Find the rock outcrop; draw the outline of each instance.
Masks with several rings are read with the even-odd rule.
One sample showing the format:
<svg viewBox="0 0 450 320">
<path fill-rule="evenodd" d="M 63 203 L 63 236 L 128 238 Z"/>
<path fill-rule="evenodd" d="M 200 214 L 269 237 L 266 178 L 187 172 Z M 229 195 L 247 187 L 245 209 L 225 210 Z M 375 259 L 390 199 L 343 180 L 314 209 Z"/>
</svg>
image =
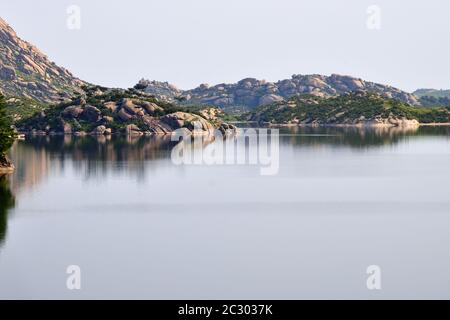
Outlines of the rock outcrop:
<svg viewBox="0 0 450 320">
<path fill-rule="evenodd" d="M 73 92 L 81 92 L 81 86 L 86 84 L 75 77 L 67 70 L 58 66 L 52 62 L 40 51 L 36 47 L 21 39 L 17 36 L 15 32 L 4 20 L 0 18 L 0 87 L 6 97 L 16 97 L 30 99 L 44 103 L 55 103 L 70 98 Z"/>
<path fill-rule="evenodd" d="M 201 133 L 199 134 L 208 133 L 212 133 L 214 129 L 213 125 L 201 116 L 183 112 L 175 112 L 161 117 L 160 121 L 175 130 L 178 129 L 185 128 L 189 130 L 193 133 Z"/>
<path fill-rule="evenodd" d="M 110 89 L 97 87 L 86 88 L 86 95 L 43 111 L 30 118 L 16 123 L 20 132 L 38 135 L 53 134 L 71 134 L 80 136 L 88 134 L 100 136 L 98 135 L 124 134 L 134 136 L 138 135 L 167 134 L 179 129 L 188 134 L 211 134 L 223 124 L 212 109 L 206 109 L 192 114 L 188 109 L 165 103 L 161 103 L 154 98 L 140 93 L 135 90 Z M 228 129 L 237 130 L 234 126 L 226 125 Z M 203 118 L 202 113 L 208 115 L 210 119 Z"/>
<path fill-rule="evenodd" d="M 0 154 L 0 174 L 4 174 L 11 173 L 15 170 L 15 168 L 12 162 L 4 155 Z"/>
<path fill-rule="evenodd" d="M 269 82 L 252 78 L 246 78 L 234 84 L 220 84 L 213 86 L 203 84 L 194 89 L 183 91 L 167 83 L 146 80 L 142 80 L 134 87 L 166 101 L 178 101 L 189 104 L 210 105 L 225 108 L 243 107 L 249 110 L 258 106 L 282 101 L 298 95 L 309 94 L 320 97 L 331 97 L 355 91 L 365 91 L 379 94 L 387 98 L 394 98 L 411 105 L 419 105 L 419 100 L 414 95 L 389 86 L 379 84 L 348 76 L 334 74 L 330 76 L 318 75 L 293 75 L 291 79 L 281 80 L 277 82 Z"/>
</svg>

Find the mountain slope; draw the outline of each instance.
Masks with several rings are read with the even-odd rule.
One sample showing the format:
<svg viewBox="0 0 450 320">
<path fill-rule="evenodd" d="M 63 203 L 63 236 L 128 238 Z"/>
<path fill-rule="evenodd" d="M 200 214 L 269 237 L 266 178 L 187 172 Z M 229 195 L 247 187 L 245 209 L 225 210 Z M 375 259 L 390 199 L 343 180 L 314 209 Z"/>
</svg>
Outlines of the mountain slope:
<svg viewBox="0 0 450 320">
<path fill-rule="evenodd" d="M 15 32 L 4 20 L 0 18 L 0 88 L 6 97 L 24 98 L 26 100 L 32 100 L 44 103 L 54 103 L 69 98 L 75 92 L 81 92 L 80 86 L 84 84 L 84 82 L 76 78 L 67 70 L 58 66 L 52 62 L 41 52 L 34 46 L 23 40 L 18 37 Z"/>
<path fill-rule="evenodd" d="M 170 101 L 182 97 L 182 100 L 190 104 L 213 105 L 223 108 L 240 107 L 250 109 L 263 105 L 288 99 L 296 95 L 309 94 L 320 97 L 331 97 L 354 91 L 365 91 L 379 94 L 387 98 L 394 98 L 411 105 L 419 105 L 419 101 L 414 95 L 389 86 L 379 84 L 348 76 L 334 74 L 330 76 L 318 75 L 293 75 L 291 79 L 281 80 L 277 82 L 270 82 L 250 78 L 244 79 L 234 84 L 221 84 L 211 87 L 205 84 L 201 85 L 195 89 L 183 91 L 165 82 L 160 82 L 145 80 L 141 80 L 134 88 L 153 94 L 157 97 Z"/>
</svg>

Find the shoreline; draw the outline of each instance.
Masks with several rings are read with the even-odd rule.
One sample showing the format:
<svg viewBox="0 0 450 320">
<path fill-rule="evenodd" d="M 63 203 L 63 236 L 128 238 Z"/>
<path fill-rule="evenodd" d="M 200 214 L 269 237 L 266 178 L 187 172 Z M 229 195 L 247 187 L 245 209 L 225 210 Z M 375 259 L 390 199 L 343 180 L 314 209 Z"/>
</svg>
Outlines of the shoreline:
<svg viewBox="0 0 450 320">
<path fill-rule="evenodd" d="M 420 126 L 450 126 L 450 123 L 420 123 Z"/>
<path fill-rule="evenodd" d="M 435 126 L 450 126 L 450 123 L 419 123 L 416 125 L 406 125 L 402 126 L 389 124 L 276 124 L 273 123 L 269 124 L 259 124 L 259 125 L 271 127 L 342 127 L 365 128 L 418 128 L 424 126 L 432 127 Z"/>
<path fill-rule="evenodd" d="M 168 137 L 175 134 L 179 134 L 176 130 L 174 131 L 162 133 L 152 132 L 153 133 L 139 131 L 139 132 L 129 134 L 121 132 L 117 132 L 106 134 L 101 134 L 81 132 L 66 133 L 62 132 L 20 132 L 19 136 L 16 140 L 26 140 L 27 136 L 37 137 L 60 136 L 83 137 L 148 137 Z M 208 136 L 213 135 L 216 130 L 220 132 L 224 135 L 232 135 L 238 133 L 238 128 L 233 129 L 228 129 L 229 131 L 221 132 L 223 131 L 219 129 L 209 130 L 204 130 L 197 132 L 194 131 L 186 132 L 186 136 Z"/>
<path fill-rule="evenodd" d="M 15 166 L 14 165 L 8 158 L 8 157 L 1 155 L 0 158 L 0 175 L 8 174 L 12 174 L 15 170 Z"/>
<path fill-rule="evenodd" d="M 297 127 L 318 128 L 322 127 L 337 128 L 366 128 L 370 129 L 377 128 L 397 128 L 412 129 L 422 127 L 450 127 L 450 122 L 446 123 L 419 123 L 416 125 L 404 125 L 382 124 L 287 124 L 265 123 L 259 123 L 252 121 L 249 122 L 243 121 L 238 124 L 255 124 L 260 127 L 267 128 L 290 128 Z M 108 137 L 119 136 L 130 137 L 128 136 L 137 137 L 144 136 L 151 137 L 151 136 L 155 137 L 170 136 L 174 132 L 160 133 L 149 133 L 143 132 L 139 134 L 114 133 L 110 134 L 98 134 L 79 132 L 72 133 L 56 132 L 20 132 L 20 133 L 16 140 L 25 140 L 26 135 L 35 137 L 40 136 L 55 136 L 92 137 Z M 192 134 L 192 136 L 201 135 L 208 135 L 207 131 L 202 133 Z"/>
</svg>

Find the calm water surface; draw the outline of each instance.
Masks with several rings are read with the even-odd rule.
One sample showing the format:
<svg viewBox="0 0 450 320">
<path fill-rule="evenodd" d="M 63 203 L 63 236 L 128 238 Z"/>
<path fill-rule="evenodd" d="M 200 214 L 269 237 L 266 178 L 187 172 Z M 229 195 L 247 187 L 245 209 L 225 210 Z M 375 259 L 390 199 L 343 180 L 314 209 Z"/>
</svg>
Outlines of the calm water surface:
<svg viewBox="0 0 450 320">
<path fill-rule="evenodd" d="M 210 299 L 395 298 L 450 298 L 450 128 L 423 128 L 413 131 L 337 129 L 296 129 L 283 129 L 280 138 L 280 169 L 276 176 L 261 176 L 258 166 L 234 165 L 220 166 L 174 165 L 170 157 L 174 143 L 168 138 L 104 138 L 36 137 L 17 143 L 11 153 L 18 170 L 11 177 L 0 179 L 0 298 L 51 298 L 74 299 L 89 298 Z M 366 267 L 377 264 L 382 270 L 382 291 L 369 291 L 366 286 Z M 71 291 L 66 288 L 66 267 L 77 264 L 81 269 L 82 290 Z"/>
</svg>

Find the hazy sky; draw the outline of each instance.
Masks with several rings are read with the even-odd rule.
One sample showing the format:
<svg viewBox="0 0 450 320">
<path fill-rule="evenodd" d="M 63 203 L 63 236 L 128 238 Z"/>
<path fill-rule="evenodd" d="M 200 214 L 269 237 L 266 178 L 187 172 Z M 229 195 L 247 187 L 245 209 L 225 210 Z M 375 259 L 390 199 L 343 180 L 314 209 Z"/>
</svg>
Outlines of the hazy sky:
<svg viewBox="0 0 450 320">
<path fill-rule="evenodd" d="M 58 64 L 67 68 L 81 79 L 106 86 L 131 87 L 142 77 L 157 80 L 168 81 L 185 90 L 203 83 L 234 82 L 245 77 L 253 77 L 272 81 L 289 77 L 293 74 L 330 73 L 348 74 L 369 80 L 392 85 L 410 91 L 420 87 L 450 88 L 450 18 L 450 1 L 444 0 L 186 0 L 2 0 L 0 4 L 0 16 L 13 26 L 20 37 L 36 45 Z M 81 30 L 70 30 L 67 26 L 67 7 L 77 5 L 81 10 Z M 375 30 L 367 28 L 367 8 L 376 4 L 381 10 L 381 29 Z"/>
</svg>

